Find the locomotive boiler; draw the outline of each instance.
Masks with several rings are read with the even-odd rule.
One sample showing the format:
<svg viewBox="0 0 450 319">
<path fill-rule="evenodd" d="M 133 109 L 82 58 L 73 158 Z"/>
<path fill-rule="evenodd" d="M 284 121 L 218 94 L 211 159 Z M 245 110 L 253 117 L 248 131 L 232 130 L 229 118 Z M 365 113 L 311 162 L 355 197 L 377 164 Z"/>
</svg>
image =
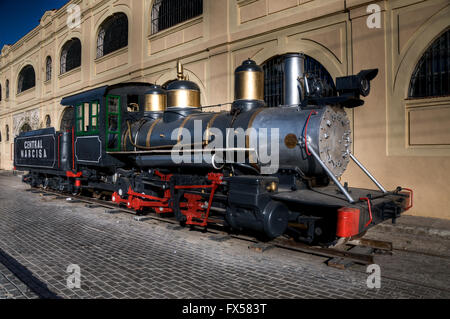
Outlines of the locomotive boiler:
<svg viewBox="0 0 450 319">
<path fill-rule="evenodd" d="M 141 167 L 164 166 L 175 166 L 179 164 L 172 160 L 173 154 L 156 156 L 144 150 L 153 150 L 176 146 L 203 149 L 214 141 L 221 151 L 211 150 L 216 156 L 213 161 L 212 156 L 204 157 L 201 163 L 189 157 L 182 164 L 214 168 L 226 163 L 225 154 L 226 150 L 244 154 L 245 164 L 256 166 L 269 166 L 274 163 L 262 163 L 258 153 L 278 156 L 274 166 L 294 167 L 309 176 L 326 176 L 326 170 L 331 171 L 338 179 L 344 172 L 350 159 L 351 136 L 350 123 L 346 114 L 342 107 L 325 106 L 320 108 L 299 108 L 301 100 L 294 101 L 291 97 L 292 107 L 266 108 L 263 93 L 263 77 L 261 68 L 248 59 L 236 71 L 235 99 L 230 112 L 204 112 L 200 107 L 200 99 L 199 88 L 195 83 L 183 80 L 183 74 L 179 74 L 179 81 L 172 83 L 165 91 L 158 87 L 154 87 L 147 93 L 148 109 L 152 109 L 152 116 L 132 124 L 123 136 L 123 149 L 129 152 L 136 151 L 144 151 L 136 154 L 136 162 Z M 319 165 L 310 157 L 310 149 L 317 149 L 320 158 L 326 167 Z M 183 143 L 183 130 L 187 130 L 187 134 L 192 140 Z M 259 138 L 263 132 L 268 133 L 263 144 Z M 311 147 L 308 149 L 297 146 L 303 142 Z M 162 106 L 162 102 L 168 95 L 168 105 Z M 273 174 L 279 170 L 275 167 L 271 172 L 268 168 L 264 170 Z M 222 139 L 219 143 L 214 139 L 218 136 Z M 196 135 L 200 136 L 195 143 L 193 140 Z M 302 74 L 300 68 L 296 75 Z M 303 138 L 308 133 L 308 140 Z M 239 129 L 241 134 L 235 134 Z M 230 164 L 234 163 L 234 156 Z M 162 98 L 155 99 L 156 95 Z"/>
<path fill-rule="evenodd" d="M 60 104 L 75 107 L 72 132 L 39 131 L 23 134 L 16 139 L 15 166 L 31 171 L 22 179 L 33 186 L 44 186 L 68 192 L 89 192 L 98 196 L 102 194 L 114 202 L 142 213 L 151 212 L 165 216 L 173 216 L 183 225 L 206 227 L 211 224 L 221 224 L 235 231 L 247 231 L 273 238 L 286 234 L 303 241 L 329 244 L 362 234 L 371 227 L 387 219 L 395 219 L 412 206 L 412 190 L 400 187 L 393 191 L 387 191 L 352 154 L 352 133 L 345 109 L 364 105 L 362 98 L 370 93 L 370 81 L 376 77 L 378 70 L 365 70 L 356 75 L 337 78 L 335 91 L 318 77 L 304 72 L 304 55 L 288 54 L 284 56 L 284 77 L 283 82 L 285 106 L 268 107 L 264 100 L 264 77 L 261 67 L 251 60 L 246 60 L 235 71 L 235 98 L 226 111 L 211 112 L 209 108 L 222 106 L 201 106 L 201 89 L 185 76 L 181 63 L 177 63 L 177 79 L 164 87 L 143 83 L 126 83 L 98 88 L 65 98 Z M 377 190 L 351 188 L 339 182 L 350 161 L 354 161 L 376 185 Z M 38 141 L 47 137 L 54 159 L 42 167 L 37 159 L 30 160 L 21 157 L 26 141 Z"/>
</svg>

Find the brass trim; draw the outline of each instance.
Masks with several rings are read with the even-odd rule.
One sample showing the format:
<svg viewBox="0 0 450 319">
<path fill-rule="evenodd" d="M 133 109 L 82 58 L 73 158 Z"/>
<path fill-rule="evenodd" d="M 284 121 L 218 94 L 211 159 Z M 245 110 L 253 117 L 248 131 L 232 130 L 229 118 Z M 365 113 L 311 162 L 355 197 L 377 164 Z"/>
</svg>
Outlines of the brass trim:
<svg viewBox="0 0 450 319">
<path fill-rule="evenodd" d="M 146 142 L 146 146 L 149 147 L 151 146 L 150 143 L 151 145 L 150 141 L 152 132 L 157 123 L 158 123 L 162 120 L 161 119 L 160 117 L 159 119 L 155 120 L 152 124 L 147 134 Z"/>
<path fill-rule="evenodd" d="M 151 111 L 155 112 L 160 111 L 165 111 L 167 104 L 167 96 L 164 94 L 146 94 L 145 97 L 145 111 Z"/>
<path fill-rule="evenodd" d="M 201 106 L 200 99 L 200 92 L 196 90 L 191 90 L 181 89 L 179 90 L 171 90 L 167 92 L 167 107 L 172 107 L 187 108 L 192 107 L 197 108 Z"/>
<path fill-rule="evenodd" d="M 184 69 L 182 64 L 181 61 L 178 60 L 177 63 L 177 79 L 180 81 L 185 79 L 184 73 Z"/>
<path fill-rule="evenodd" d="M 122 137 L 122 150 L 126 150 L 126 145 L 129 138 L 129 134 L 130 128 L 126 128 L 128 129 L 125 131 L 125 135 L 126 136 Z"/>
<path fill-rule="evenodd" d="M 219 115 L 223 114 L 221 113 L 217 113 L 211 118 L 207 125 L 207 126 L 206 130 L 205 135 L 206 133 L 205 140 L 207 146 L 209 143 L 210 134 L 210 130 L 213 124 Z"/>
<path fill-rule="evenodd" d="M 256 116 L 264 110 L 264 108 L 260 108 L 254 112 L 251 117 L 249 121 L 247 129 L 248 129 L 252 128 L 254 120 L 255 120 Z M 249 134 L 247 135 L 246 136 L 246 148 L 249 149 L 250 147 L 250 136 Z M 252 163 L 253 161 L 253 152 L 250 152 L 249 150 L 249 162 Z M 250 133 L 250 131 L 248 132 Z"/>
<path fill-rule="evenodd" d="M 285 146 L 289 149 L 295 149 L 298 144 L 298 139 L 296 135 L 291 133 L 286 135 L 284 140 Z"/>
<path fill-rule="evenodd" d="M 178 143 L 180 143 L 181 139 L 182 131 L 187 122 L 188 122 L 193 115 L 192 114 L 188 116 L 187 116 L 182 123 L 178 129 L 177 142 Z"/>
<path fill-rule="evenodd" d="M 268 184 L 266 188 L 268 192 L 274 192 L 278 191 L 278 184 L 276 182 L 272 182 Z"/>
<path fill-rule="evenodd" d="M 246 71 L 242 71 L 235 74 L 235 100 L 264 100 L 264 76 L 262 72 Z"/>
</svg>

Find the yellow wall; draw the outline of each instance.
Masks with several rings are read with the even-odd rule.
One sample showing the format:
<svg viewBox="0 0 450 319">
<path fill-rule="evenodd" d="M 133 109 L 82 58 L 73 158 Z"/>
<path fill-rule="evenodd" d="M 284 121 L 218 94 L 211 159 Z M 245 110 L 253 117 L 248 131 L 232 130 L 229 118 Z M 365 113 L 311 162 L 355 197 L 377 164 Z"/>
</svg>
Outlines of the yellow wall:
<svg viewBox="0 0 450 319">
<path fill-rule="evenodd" d="M 144 81 L 162 84 L 176 77 L 175 61 L 180 58 L 190 79 L 201 87 L 203 105 L 231 102 L 233 98 L 233 69 L 249 56 L 259 64 L 275 55 L 290 52 L 302 52 L 321 62 L 334 77 L 357 73 L 360 69 L 379 68 L 380 72 L 373 85 L 365 106 L 348 112 L 352 122 L 355 154 L 388 189 L 399 185 L 413 188 L 415 192 L 415 208 L 409 212 L 415 215 L 450 218 L 449 200 L 450 160 L 450 98 L 427 99 L 410 101 L 406 99 L 411 74 L 422 54 L 438 35 L 449 27 L 450 6 L 448 0 L 392 0 L 388 1 L 342 0 L 204 0 L 203 15 L 152 35 L 150 23 L 152 0 L 72 0 L 63 8 L 45 13 L 37 27 L 12 46 L 5 46 L 0 57 L 0 82 L 3 90 L 0 105 L 0 129 L 2 136 L 0 147 L 0 169 L 11 169 L 11 142 L 23 123 L 28 121 L 34 130 L 41 127 L 47 114 L 51 116 L 52 123 L 58 130 L 63 110 L 59 102 L 65 96 L 103 85 L 129 81 Z M 129 43 L 127 47 L 96 60 L 96 38 L 100 24 L 114 12 L 124 12 L 129 18 Z M 63 43 L 76 36 L 82 42 L 82 67 L 59 76 L 59 59 Z M 29 63 L 36 70 L 36 87 L 17 96 L 17 78 L 21 68 Z M 72 3 L 79 4 L 82 10 L 82 28 L 70 30 L 67 26 L 67 6 Z M 374 3 L 380 5 L 382 22 L 380 29 L 368 29 L 367 24 L 367 6 Z M 342 178 L 353 186 L 374 187 L 353 165 Z M 45 83 L 45 59 L 49 54 L 54 62 L 52 80 Z M 10 99 L 5 101 L 5 80 L 10 79 Z M 10 126 L 10 141 L 6 142 L 5 124 Z"/>
</svg>

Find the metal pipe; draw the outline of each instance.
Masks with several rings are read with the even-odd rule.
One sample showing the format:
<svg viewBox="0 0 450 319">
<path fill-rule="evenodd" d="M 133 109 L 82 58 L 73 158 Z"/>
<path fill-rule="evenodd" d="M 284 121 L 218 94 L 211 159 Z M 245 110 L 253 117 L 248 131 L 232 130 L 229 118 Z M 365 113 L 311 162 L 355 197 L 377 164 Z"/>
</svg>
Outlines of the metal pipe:
<svg viewBox="0 0 450 319">
<path fill-rule="evenodd" d="M 340 183 L 336 177 L 325 164 L 320 158 L 314 149 L 310 144 L 309 148 L 308 148 L 310 152 L 315 158 L 326 172 L 327 174 L 333 181 L 340 190 L 343 193 L 350 203 L 355 203 L 355 201 L 348 192 Z"/>
<path fill-rule="evenodd" d="M 118 155 L 123 155 L 144 154 L 153 154 L 178 153 L 184 154 L 197 153 L 205 153 L 228 152 L 255 152 L 255 148 L 220 148 L 202 149 L 204 148 L 198 149 L 183 149 L 192 146 L 201 146 L 202 143 L 195 143 L 197 144 L 168 145 L 163 147 L 174 147 L 176 146 L 181 148 L 176 150 L 170 149 L 165 150 L 135 151 L 127 151 L 107 152 L 107 154 Z"/>
<path fill-rule="evenodd" d="M 369 171 L 358 161 L 354 155 L 350 153 L 350 156 L 351 158 L 363 171 L 376 185 L 382 192 L 386 194 L 387 192 L 381 184 L 377 181 L 373 175 L 371 175 Z"/>
<path fill-rule="evenodd" d="M 189 157 L 190 163 L 182 162 L 184 163 L 175 163 L 172 158 L 172 155 L 143 155 L 139 156 L 136 156 L 135 163 L 136 161 L 137 166 L 142 167 L 174 167 L 183 166 L 188 167 L 205 168 L 214 169 L 211 163 L 206 162 L 206 159 L 203 158 L 201 163 L 196 163 L 194 157 Z"/>
</svg>

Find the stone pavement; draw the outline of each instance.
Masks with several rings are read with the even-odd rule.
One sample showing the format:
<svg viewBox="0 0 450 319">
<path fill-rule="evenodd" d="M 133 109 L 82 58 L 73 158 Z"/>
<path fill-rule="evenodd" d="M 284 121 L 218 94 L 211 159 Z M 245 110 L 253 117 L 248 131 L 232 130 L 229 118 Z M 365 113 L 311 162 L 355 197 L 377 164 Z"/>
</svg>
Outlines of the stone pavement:
<svg viewBox="0 0 450 319">
<path fill-rule="evenodd" d="M 356 265 L 344 271 L 328 267 L 324 264 L 325 258 L 275 248 L 259 253 L 248 249 L 248 243 L 233 239 L 221 242 L 211 240 L 209 234 L 183 229 L 161 222 L 154 221 L 138 222 L 133 220 L 133 216 L 125 214 L 106 214 L 104 208 L 86 208 L 82 203 L 71 203 L 24 191 L 27 187 L 20 182 L 20 178 L 0 171 L 0 298 L 241 298 L 416 298 L 449 298 L 450 258 L 443 256 L 426 256 L 419 253 L 411 254 L 396 250 L 393 256 L 381 256 L 378 262 L 382 270 L 381 289 L 367 289 L 365 267 Z M 67 287 L 67 280 L 70 275 L 67 271 L 70 265 L 79 265 L 81 273 L 81 287 L 72 289 Z M 383 236 L 381 232 L 374 232 L 374 236 Z"/>
</svg>

